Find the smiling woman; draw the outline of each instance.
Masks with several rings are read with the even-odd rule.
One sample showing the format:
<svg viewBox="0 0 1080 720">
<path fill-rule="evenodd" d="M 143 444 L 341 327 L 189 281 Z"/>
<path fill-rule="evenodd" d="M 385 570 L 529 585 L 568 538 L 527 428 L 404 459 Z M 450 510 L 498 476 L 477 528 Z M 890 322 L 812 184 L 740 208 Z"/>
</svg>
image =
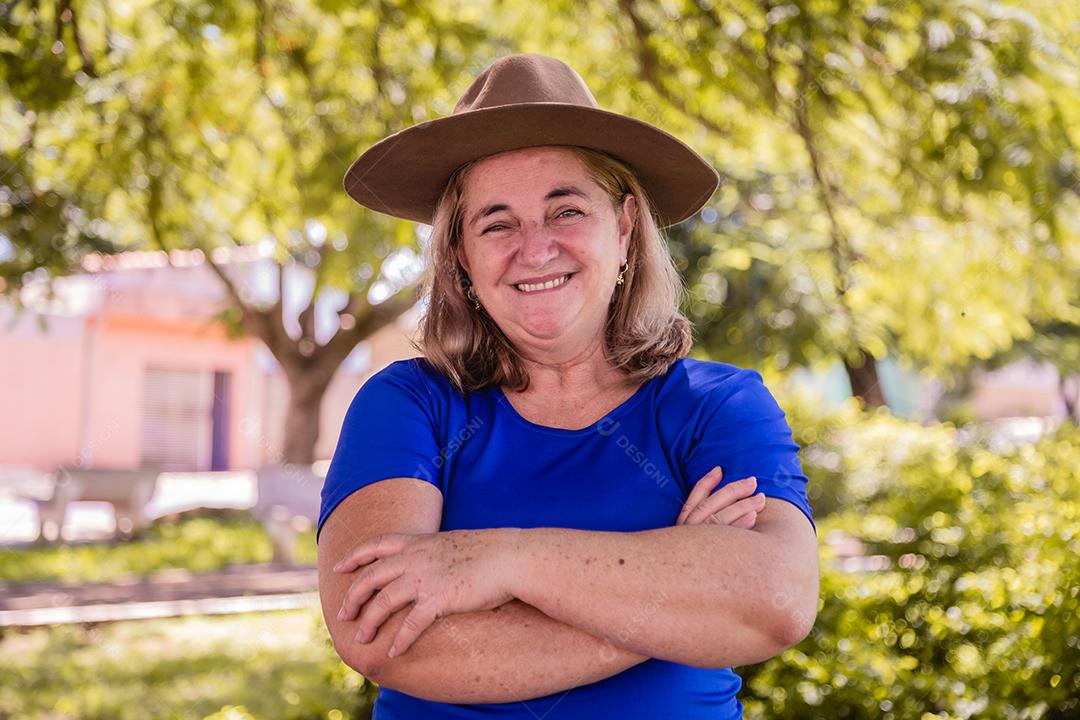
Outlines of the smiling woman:
<svg viewBox="0 0 1080 720">
<path fill-rule="evenodd" d="M 508 151 L 469 162 L 454 172 L 437 204 L 428 266 L 447 270 L 430 278 L 433 296 L 447 295 L 448 301 L 429 311 L 423 325 L 424 356 L 466 393 L 495 383 L 537 397 L 551 397 L 551 391 L 581 394 L 573 388 L 536 386 L 550 376 L 528 372 L 527 363 L 558 364 L 577 353 L 601 354 L 601 344 L 619 371 L 604 379 L 638 384 L 665 371 L 673 359 L 685 355 L 691 347 L 690 323 L 677 310 L 682 284 L 654 218 L 647 193 L 628 166 L 603 152 L 577 146 L 540 146 Z"/>
<path fill-rule="evenodd" d="M 737 665 L 759 662 L 802 640 L 814 622 L 818 597 L 816 531 L 795 444 L 784 414 L 755 370 L 688 358 L 692 326 L 678 310 L 683 288 L 660 229 L 696 214 L 717 186 L 718 175 L 700 156 L 659 128 L 600 109 L 579 75 L 561 61 L 541 55 L 514 55 L 498 59 L 473 82 L 451 116 L 408 128 L 368 149 L 350 168 L 345 181 L 349 194 L 368 208 L 432 224 L 425 284 L 430 298 L 422 324 L 421 357 L 392 363 L 366 381 L 349 407 L 324 485 L 318 527 L 320 592 L 326 621 L 341 658 L 380 684 L 378 718 L 544 717 L 579 718 L 741 718 Z"/>
</svg>

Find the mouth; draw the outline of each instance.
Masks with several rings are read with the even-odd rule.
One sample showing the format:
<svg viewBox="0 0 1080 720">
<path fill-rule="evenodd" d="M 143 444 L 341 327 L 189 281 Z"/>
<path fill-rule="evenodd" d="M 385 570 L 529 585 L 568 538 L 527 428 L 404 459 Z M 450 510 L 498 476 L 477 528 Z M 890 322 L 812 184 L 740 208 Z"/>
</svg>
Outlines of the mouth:
<svg viewBox="0 0 1080 720">
<path fill-rule="evenodd" d="M 558 278 L 543 283 L 529 284 L 517 284 L 512 286 L 520 293 L 530 295 L 541 294 L 555 291 L 567 284 L 576 273 L 569 273 Z"/>
</svg>

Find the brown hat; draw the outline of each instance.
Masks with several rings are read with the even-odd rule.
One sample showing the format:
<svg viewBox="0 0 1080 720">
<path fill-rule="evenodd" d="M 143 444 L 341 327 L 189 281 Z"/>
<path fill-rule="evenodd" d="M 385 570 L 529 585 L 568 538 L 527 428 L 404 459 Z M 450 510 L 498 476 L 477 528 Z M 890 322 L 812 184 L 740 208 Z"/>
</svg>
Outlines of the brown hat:
<svg viewBox="0 0 1080 720">
<path fill-rule="evenodd" d="M 706 203 L 719 184 L 719 176 L 711 165 L 683 142 L 654 126 L 634 118 L 600 109 L 582 77 L 561 60 L 538 54 L 516 54 L 498 58 L 477 77 L 457 103 L 452 115 L 417 124 L 395 133 L 373 145 L 351 164 L 344 177 L 345 191 L 362 206 L 390 215 L 431 225 L 437 201 L 454 170 L 473 159 L 525 147 L 551 145 L 573 145 L 604 151 L 630 165 L 650 197 L 662 226 L 674 225 L 693 215 Z"/>
</svg>

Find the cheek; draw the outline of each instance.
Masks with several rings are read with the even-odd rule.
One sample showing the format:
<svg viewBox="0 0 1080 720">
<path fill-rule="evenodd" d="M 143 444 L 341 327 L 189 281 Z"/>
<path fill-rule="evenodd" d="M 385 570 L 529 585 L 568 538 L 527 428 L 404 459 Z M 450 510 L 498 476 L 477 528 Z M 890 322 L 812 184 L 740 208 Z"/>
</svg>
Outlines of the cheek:
<svg viewBox="0 0 1080 720">
<path fill-rule="evenodd" d="M 492 248 L 473 258 L 472 265 L 474 271 L 472 275 L 474 282 L 482 286 L 490 286 L 502 284 L 512 264 L 512 255 Z"/>
</svg>

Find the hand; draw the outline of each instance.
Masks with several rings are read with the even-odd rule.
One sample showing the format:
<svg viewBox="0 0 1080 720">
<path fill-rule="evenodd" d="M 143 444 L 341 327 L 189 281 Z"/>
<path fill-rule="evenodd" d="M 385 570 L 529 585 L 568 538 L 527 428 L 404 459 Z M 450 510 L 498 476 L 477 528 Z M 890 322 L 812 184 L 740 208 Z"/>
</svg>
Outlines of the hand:
<svg viewBox="0 0 1080 720">
<path fill-rule="evenodd" d="M 423 632 L 439 618 L 447 615 L 495 608 L 513 599 L 510 590 L 510 558 L 520 530 L 513 528 L 449 531 L 430 534 L 387 534 L 373 537 L 354 548 L 333 569 L 338 572 L 352 572 L 363 566 L 346 593 L 338 620 L 353 620 L 365 603 L 356 640 L 368 643 L 391 614 L 413 602 L 415 606 L 406 617 L 390 649 L 390 657 L 404 653 Z M 368 602 L 369 597 L 380 588 L 379 592 Z"/>
<path fill-rule="evenodd" d="M 693 488 L 679 516 L 676 525 L 688 525 L 710 523 L 724 524 L 747 529 L 752 528 L 756 522 L 757 513 L 765 506 L 765 497 L 763 493 L 752 495 L 756 487 L 756 478 L 752 476 L 732 482 L 712 495 L 708 494 L 721 482 L 723 470 L 718 466 L 701 478 Z"/>
</svg>

